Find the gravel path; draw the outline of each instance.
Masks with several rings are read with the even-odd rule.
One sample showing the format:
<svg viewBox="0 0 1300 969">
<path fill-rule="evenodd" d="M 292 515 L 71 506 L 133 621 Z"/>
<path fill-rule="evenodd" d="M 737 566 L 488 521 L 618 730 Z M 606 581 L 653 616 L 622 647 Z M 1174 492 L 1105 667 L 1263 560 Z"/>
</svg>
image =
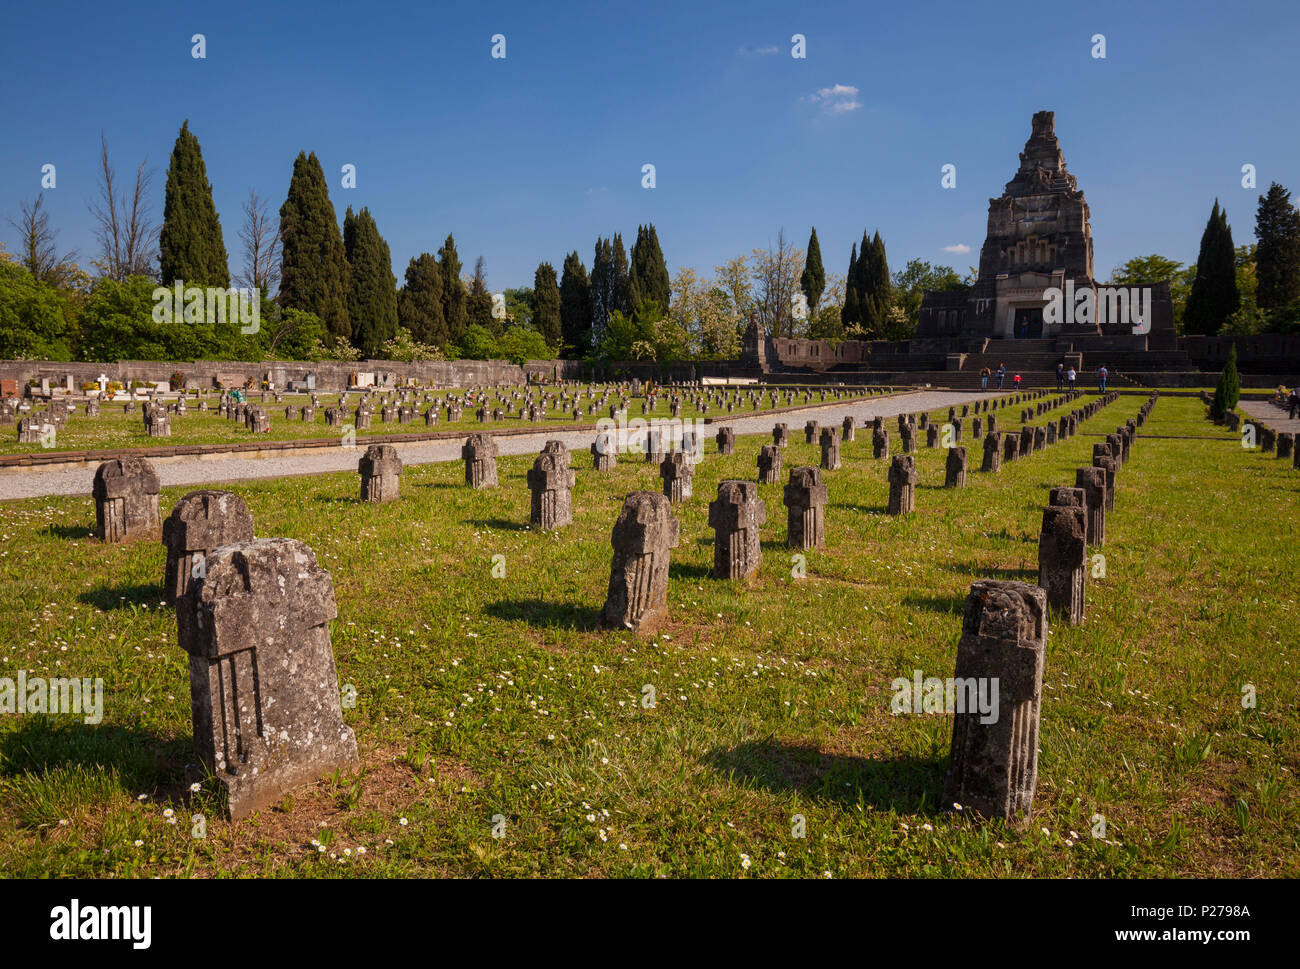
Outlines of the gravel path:
<svg viewBox="0 0 1300 969">
<path fill-rule="evenodd" d="M 1300 419 L 1288 419 L 1286 411 L 1278 408 L 1269 401 L 1239 401 L 1238 408 L 1276 431 L 1300 434 Z"/>
<path fill-rule="evenodd" d="M 153 460 L 164 488 L 183 485 L 202 486 L 237 481 L 356 470 L 362 448 L 314 450 L 276 458 L 213 457 L 197 458 L 189 456 Z M 993 396 L 997 393 L 924 391 L 890 397 L 812 406 L 776 415 L 767 412 L 726 421 L 739 435 L 768 434 L 778 421 L 789 423 L 792 435 L 802 431 L 803 422 L 812 419 L 837 424 L 851 414 L 860 426 L 878 416 L 889 418 L 901 413 L 940 409 Z M 95 467 L 89 466 L 70 469 L 8 470 L 0 473 L 0 500 L 91 493 Z M 586 452 L 595 439 L 594 431 L 570 432 L 539 432 L 535 434 L 497 437 L 500 455 L 536 454 L 547 440 L 560 439 L 573 451 Z M 461 460 L 461 440 L 394 444 L 404 465 L 410 465 Z M 711 447 L 713 430 L 706 430 L 704 444 Z"/>
</svg>

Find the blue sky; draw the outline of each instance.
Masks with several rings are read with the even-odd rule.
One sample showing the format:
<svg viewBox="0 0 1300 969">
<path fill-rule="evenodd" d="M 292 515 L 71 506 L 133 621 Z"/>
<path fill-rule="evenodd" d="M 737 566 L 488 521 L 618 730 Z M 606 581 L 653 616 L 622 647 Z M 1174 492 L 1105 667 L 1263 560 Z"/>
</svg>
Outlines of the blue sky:
<svg viewBox="0 0 1300 969">
<path fill-rule="evenodd" d="M 241 265 L 240 206 L 251 187 L 280 206 L 298 150 L 315 151 L 324 165 L 336 211 L 368 206 L 390 245 L 399 282 L 408 260 L 454 232 L 463 263 L 483 254 L 493 289 L 530 284 L 540 260 L 556 265 L 575 247 L 589 268 L 595 236 L 621 231 L 629 248 L 639 222 L 654 222 L 671 270 L 690 265 L 707 275 L 725 259 L 773 242 L 780 227 L 801 248 L 815 224 L 828 270 L 842 273 L 862 230 L 881 231 L 893 269 L 914 257 L 965 269 L 977 261 L 989 203 L 1013 174 L 1035 110 L 1053 109 L 1066 158 L 1091 206 L 1098 276 L 1130 257 L 1154 252 L 1191 262 L 1214 197 L 1224 201 L 1237 243 L 1252 241 L 1256 197 L 1273 179 L 1300 193 L 1296 49 L 1300 19 L 1294 0 L 1265 0 L 1247 5 L 1195 2 L 835 4 L 748 3 L 370 3 L 133 4 L 7 3 L 0 41 L 5 121 L 0 143 L 0 217 L 17 217 L 19 203 L 40 193 L 41 165 L 57 165 L 57 188 L 44 192 L 62 249 L 79 248 L 84 266 L 95 248 L 86 203 L 95 196 L 99 132 L 105 130 L 120 178 L 147 156 L 156 173 L 153 210 L 160 220 L 166 163 L 179 126 L 187 117 L 202 146 L 233 269 Z M 340 166 L 357 165 L 357 188 L 340 188 Z M 1259 189 L 1241 188 L 1241 166 L 1256 165 Z M 940 188 L 940 168 L 957 167 L 957 189 Z M 207 59 L 190 57 L 194 33 L 206 35 Z M 1091 36 L 1106 35 L 1106 59 L 1091 57 Z M 806 59 L 789 56 L 795 33 L 806 35 Z M 656 165 L 656 188 L 641 188 L 641 168 Z M 506 59 L 489 56 L 497 32 L 506 36 Z M 4 222 L 0 236 L 13 251 L 17 234 Z"/>
</svg>

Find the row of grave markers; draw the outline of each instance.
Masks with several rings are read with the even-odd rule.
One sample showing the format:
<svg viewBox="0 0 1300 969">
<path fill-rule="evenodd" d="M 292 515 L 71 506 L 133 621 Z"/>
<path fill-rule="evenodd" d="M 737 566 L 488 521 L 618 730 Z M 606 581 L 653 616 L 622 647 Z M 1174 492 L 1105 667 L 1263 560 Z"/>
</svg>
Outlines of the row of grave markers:
<svg viewBox="0 0 1300 969">
<path fill-rule="evenodd" d="M 194 736 L 201 761 L 212 769 L 228 795 L 229 814 L 237 819 L 278 800 L 284 793 L 329 771 L 358 764 L 355 735 L 343 722 L 328 622 L 337 615 L 331 579 L 306 544 L 289 538 L 255 539 L 249 509 L 234 493 L 205 490 L 188 493 L 161 521 L 158 475 L 146 459 L 133 457 L 102 463 L 94 481 L 98 535 L 106 542 L 160 540 L 166 545 L 165 591 L 177 611 L 179 645 L 189 654 Z M 1076 588 L 1082 618 L 1081 553 L 1064 541 L 1086 527 L 1088 538 L 1104 541 L 1104 510 L 1113 500 L 1113 471 L 1126 456 L 1136 427 L 1099 447 L 1083 488 L 1053 490 L 1053 507 L 1072 509 L 1045 514 L 1039 577 L 1050 589 L 983 579 L 972 585 L 958 651 L 958 675 L 993 668 L 1013 686 L 1014 716 L 995 731 L 967 717 L 954 725 L 952 786 L 960 801 L 989 816 L 1013 817 L 1032 803 L 1042 662 L 1050 593 L 1055 606 L 1061 581 L 1047 572 L 1070 565 L 1068 600 Z M 666 614 L 670 550 L 678 545 L 681 530 L 672 509 L 675 476 L 665 474 L 665 494 L 640 491 L 626 496 L 610 537 L 614 552 L 603 620 L 608 627 L 649 630 Z M 759 532 L 767 513 L 754 481 L 721 481 L 707 520 L 715 531 L 714 576 L 736 580 L 754 574 L 761 559 Z M 553 528 L 571 521 L 569 452 L 561 441 L 546 444 L 528 475 L 534 523 Z M 793 468 L 785 492 L 791 547 L 812 548 L 823 543 L 826 490 L 819 467 Z M 395 500 L 401 464 L 392 445 L 374 445 L 360 460 L 363 500 Z M 496 445 L 489 435 L 475 434 L 462 447 L 467 485 L 478 488 L 496 485 Z M 680 469 L 690 464 L 687 451 L 667 455 L 663 466 Z M 990 764 L 1015 764 L 1013 773 L 987 768 Z M 1094 518 L 1091 489 L 1101 489 Z"/>
<path fill-rule="evenodd" d="M 1262 453 L 1274 453 L 1276 458 L 1283 460 L 1291 460 L 1293 469 L 1300 470 L 1300 450 L 1296 446 L 1296 436 L 1294 432 L 1278 431 L 1262 421 L 1256 420 L 1246 421 L 1243 427 L 1236 412 L 1229 412 L 1225 417 L 1225 422 L 1232 431 L 1243 430 L 1243 447 L 1257 447 Z M 1289 415 L 1289 408 L 1285 402 L 1274 400 L 1271 402 L 1284 413 Z"/>
<path fill-rule="evenodd" d="M 1114 507 L 1115 474 L 1127 459 L 1136 435 L 1157 400 L 1154 392 L 1133 417 L 1103 444 L 1094 445 L 1093 466 L 1076 470 L 1076 488 L 1052 488 L 1039 535 L 1039 583 L 984 579 L 974 582 L 967 597 L 955 664 L 955 679 L 971 683 L 994 677 L 998 681 L 999 717 L 987 723 L 978 711 L 955 712 L 943 804 L 960 806 L 981 816 L 1023 823 L 1031 816 L 1036 785 L 1042 689 L 1050 615 L 1054 612 L 1072 624 L 1083 621 L 1087 545 L 1104 543 L 1106 510 Z"/>
<path fill-rule="evenodd" d="M 546 420 L 548 407 L 571 410 L 574 423 L 584 419 L 583 400 L 588 400 L 584 415 L 591 417 L 606 410 L 612 420 L 627 413 L 634 384 L 622 383 L 553 392 L 536 392 L 526 385 L 509 393 L 498 387 L 494 396 L 487 388 L 472 388 L 461 394 L 448 394 L 440 400 L 430 393 L 401 388 L 382 395 L 374 388 L 366 389 L 353 414 L 355 431 L 370 429 L 376 404 L 383 423 L 411 424 L 419 415 L 419 404 L 429 404 L 422 416 L 427 427 L 437 426 L 441 414 L 449 424 L 461 421 L 466 407 L 472 408 L 478 423 L 501 422 L 511 418 L 516 404 L 520 421 L 539 422 Z M 766 399 L 771 408 L 793 405 L 800 394 L 792 389 L 694 388 L 665 393 L 671 417 L 681 418 L 684 403 L 690 402 L 700 414 L 707 414 L 712 405 L 731 413 L 746 403 L 756 412 Z M 18 443 L 41 443 L 49 446 L 75 407 L 69 400 L 51 401 L 46 411 L 36 411 L 26 401 L 0 400 L 0 423 L 17 423 Z M 282 392 L 262 391 L 261 406 L 226 392 L 220 396 L 218 415 L 243 424 L 253 433 L 270 433 L 267 402 L 283 403 Z M 153 397 L 143 400 L 144 427 L 150 437 L 171 437 L 171 417 L 188 413 L 184 394 L 170 405 Z M 802 391 L 804 404 L 853 397 L 892 393 L 894 388 L 837 388 Z M 285 405 L 284 419 L 312 422 L 322 405 L 320 395 L 312 393 L 309 405 Z M 339 395 L 337 406 L 324 408 L 327 427 L 342 429 L 349 424 L 348 394 Z M 642 415 L 652 414 L 658 408 L 660 388 L 652 388 L 641 402 Z M 84 405 L 86 417 L 97 418 L 101 412 L 100 400 L 92 398 Z M 135 413 L 138 403 L 132 399 L 123 403 L 123 413 Z M 206 395 L 196 404 L 199 412 L 209 411 Z"/>
<path fill-rule="evenodd" d="M 359 766 L 355 734 L 343 721 L 338 681 L 328 622 L 337 616 L 332 580 L 305 543 L 289 538 L 255 539 L 252 515 L 237 494 L 203 489 L 182 496 L 165 521 L 160 520 L 158 475 L 146 458 L 130 457 L 102 463 L 94 479 L 98 534 L 106 543 L 161 539 L 167 551 L 164 579 L 164 598 L 176 608 L 178 645 L 189 655 L 192 716 L 196 753 L 226 791 L 229 815 L 236 820 L 278 801 L 287 792 L 330 772 Z"/>
</svg>

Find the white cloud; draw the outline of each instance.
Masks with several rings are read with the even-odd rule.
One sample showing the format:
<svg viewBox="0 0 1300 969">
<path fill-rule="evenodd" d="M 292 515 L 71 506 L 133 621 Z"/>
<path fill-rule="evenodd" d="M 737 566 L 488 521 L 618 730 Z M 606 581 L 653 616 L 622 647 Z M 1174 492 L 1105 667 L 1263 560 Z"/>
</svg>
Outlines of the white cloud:
<svg viewBox="0 0 1300 969">
<path fill-rule="evenodd" d="M 830 87 L 822 88 L 803 99 L 807 102 L 822 105 L 823 109 L 832 114 L 837 114 L 859 109 L 863 105 L 857 98 L 859 91 L 857 87 L 840 84 L 836 84 Z"/>
<path fill-rule="evenodd" d="M 971 246 L 964 244 L 956 244 L 943 247 L 943 251 L 951 253 L 963 254 L 971 252 Z"/>
</svg>

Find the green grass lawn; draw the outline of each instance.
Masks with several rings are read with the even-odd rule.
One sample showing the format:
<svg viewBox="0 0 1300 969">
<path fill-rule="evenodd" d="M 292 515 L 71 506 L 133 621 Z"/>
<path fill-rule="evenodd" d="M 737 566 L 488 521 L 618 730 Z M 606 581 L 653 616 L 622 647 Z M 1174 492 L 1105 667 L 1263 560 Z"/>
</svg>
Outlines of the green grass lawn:
<svg viewBox="0 0 1300 969">
<path fill-rule="evenodd" d="M 319 394 L 320 403 L 311 422 L 285 418 L 285 406 L 297 408 L 310 403 L 310 394 L 285 394 L 282 403 L 262 402 L 255 395 L 252 403 L 267 408 L 271 431 L 257 436 L 240 421 L 226 419 L 217 412 L 218 398 L 209 398 L 209 412 L 199 412 L 193 398 L 188 399 L 185 416 L 171 415 L 172 433 L 168 438 L 151 438 L 146 431 L 139 401 L 133 414 L 123 412 L 124 403 L 104 402 L 99 418 L 88 418 L 80 404 L 48 448 L 39 443 L 18 443 L 16 426 L 1 427 L 0 454 L 210 444 L 244 444 L 261 440 L 281 441 L 342 436 L 342 430 L 326 426 L 325 407 L 336 406 L 339 394 Z M 383 423 L 378 402 L 374 408 L 370 429 L 357 432 L 359 437 L 459 430 L 467 434 L 486 429 L 513 428 L 539 429 L 573 423 L 572 404 L 566 409 L 549 408 L 544 421 L 534 424 L 519 417 L 520 401 L 510 400 L 509 417 L 501 421 L 477 422 L 474 405 L 463 409 L 461 421 L 447 423 L 445 410 L 440 411 L 438 425 L 426 427 L 423 416 L 429 405 L 416 398 L 416 419 L 409 424 Z M 590 396 L 583 396 L 581 424 L 594 424 L 599 418 L 608 416 L 608 405 L 589 416 Z M 660 395 L 650 416 L 666 418 L 671 414 L 667 394 Z M 642 397 L 629 397 L 628 418 L 641 417 Z M 348 394 L 349 425 L 355 425 L 355 412 L 361 396 Z M 687 399 L 682 404 L 682 418 L 703 416 Z M 726 415 L 725 406 L 710 405 L 708 416 Z M 753 413 L 746 400 L 736 406 L 736 415 Z M 438 391 L 431 394 L 443 406 L 449 391 Z M 489 408 L 504 407 L 492 392 Z M 761 410 L 771 410 L 770 398 L 763 397 Z M 613 394 L 610 404 L 618 404 L 618 394 Z M 802 393 L 794 403 L 802 403 Z M 815 394 L 813 404 L 821 403 Z"/>
<path fill-rule="evenodd" d="M 1121 473 L 1104 549 L 1106 578 L 1089 581 L 1086 624 L 1052 626 L 1047 651 L 1035 817 L 1026 829 L 973 821 L 939 803 L 952 728 L 948 715 L 891 715 L 892 679 L 952 675 L 964 595 L 979 577 L 1037 580 L 1037 534 L 1049 486 L 1072 483 L 1098 437 L 1135 413 L 1143 398 L 1125 395 L 1083 425 L 1082 435 L 945 491 L 942 451 L 921 448 L 915 514 L 887 517 L 886 463 L 872 460 L 869 430 L 843 446 L 843 469 L 827 474 L 826 550 L 807 553 L 807 578 L 793 578 L 780 485 L 759 487 L 767 506 L 762 569 L 751 584 L 712 580 L 707 506 L 724 477 L 754 478 L 759 436 L 740 437 L 735 456 L 718 457 L 711 439 L 685 506 L 670 575 L 668 624 L 651 641 L 596 626 L 609 578 L 611 528 L 626 492 L 659 489 L 657 468 L 627 456 L 605 477 L 575 452 L 574 525 L 551 535 L 528 529 L 527 458 L 501 458 L 498 490 L 466 490 L 460 463 L 414 466 L 403 472 L 399 503 L 362 506 L 355 473 L 239 484 L 260 535 L 305 540 L 333 576 L 339 611 L 331 632 L 341 682 L 355 686 L 359 701 L 344 717 L 355 728 L 365 767 L 361 775 L 331 777 L 242 822 L 228 823 L 210 786 L 191 796 L 184 768 L 193 760 L 187 658 L 177 646 L 174 612 L 161 604 L 162 545 L 106 547 L 91 537 L 95 510 L 89 497 L 34 499 L 0 504 L 0 674 L 103 676 L 106 716 L 97 727 L 73 717 L 0 716 L 0 870 L 10 875 L 161 876 L 1039 876 L 1300 875 L 1296 555 L 1300 534 L 1300 474 L 1271 455 L 1246 451 L 1191 398 L 1161 398 Z M 818 460 L 793 423 L 784 469 Z M 190 815 L 206 815 L 206 838 L 192 838 Z M 1017 424 L 1015 407 L 997 412 L 1002 430 Z M 505 578 L 491 578 L 493 555 L 505 556 Z M 1245 685 L 1257 691 L 1257 708 L 1242 709 Z M 653 686 L 658 705 L 642 708 L 644 687 Z M 164 491 L 163 514 L 186 489 Z M 1105 817 L 1105 838 L 1092 837 L 1096 815 Z M 982 451 L 968 441 L 973 469 Z"/>
</svg>

